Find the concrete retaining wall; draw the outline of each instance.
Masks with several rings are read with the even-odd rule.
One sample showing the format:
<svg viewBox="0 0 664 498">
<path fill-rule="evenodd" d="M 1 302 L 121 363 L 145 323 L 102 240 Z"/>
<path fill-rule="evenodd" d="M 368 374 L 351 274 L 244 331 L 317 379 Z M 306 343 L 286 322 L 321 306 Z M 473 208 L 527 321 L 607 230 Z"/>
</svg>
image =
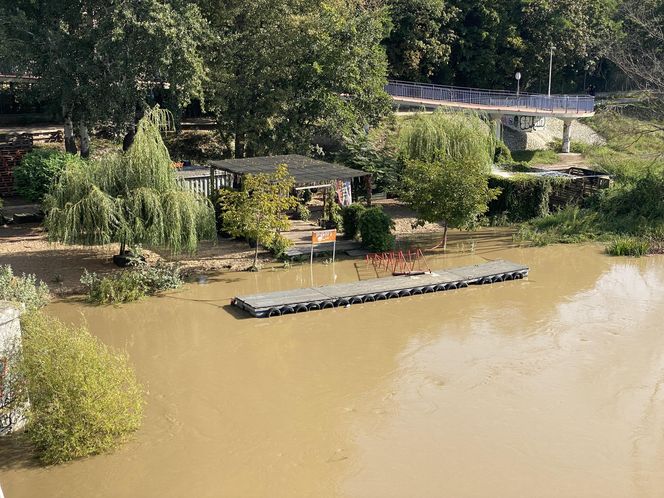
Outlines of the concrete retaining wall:
<svg viewBox="0 0 664 498">
<path fill-rule="evenodd" d="M 23 427 L 25 423 L 25 405 L 15 406 L 9 386 L 11 375 L 11 359 L 15 357 L 17 351 L 20 347 L 21 335 L 20 318 L 20 310 L 12 304 L 4 301 L 0 301 L 0 437 Z"/>
</svg>

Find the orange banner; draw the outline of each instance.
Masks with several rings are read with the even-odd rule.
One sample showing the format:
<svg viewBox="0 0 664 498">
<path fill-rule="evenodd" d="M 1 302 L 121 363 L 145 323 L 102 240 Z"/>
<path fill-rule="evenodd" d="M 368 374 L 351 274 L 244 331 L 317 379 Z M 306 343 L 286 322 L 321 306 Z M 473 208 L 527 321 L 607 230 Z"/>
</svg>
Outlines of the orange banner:
<svg viewBox="0 0 664 498">
<path fill-rule="evenodd" d="M 336 241 L 336 237 L 337 233 L 336 229 L 331 229 L 333 230 L 315 231 L 312 232 L 311 240 L 312 244 L 324 243 L 328 242 L 332 242 Z"/>
</svg>

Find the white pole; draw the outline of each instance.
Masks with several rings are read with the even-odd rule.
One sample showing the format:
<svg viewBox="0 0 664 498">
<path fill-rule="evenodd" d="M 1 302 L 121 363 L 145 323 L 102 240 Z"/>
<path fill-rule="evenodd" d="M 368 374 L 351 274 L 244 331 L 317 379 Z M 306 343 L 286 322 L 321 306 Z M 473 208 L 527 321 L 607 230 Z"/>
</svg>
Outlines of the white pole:
<svg viewBox="0 0 664 498">
<path fill-rule="evenodd" d="M 333 257 L 332 262 L 334 265 L 335 260 L 336 248 L 336 237 L 333 243 Z"/>
<path fill-rule="evenodd" d="M 313 251 L 314 245 L 312 240 L 311 246 L 310 263 L 311 266 L 313 263 Z"/>
<path fill-rule="evenodd" d="M 552 74 L 552 62 L 554 46 L 555 45 L 551 44 L 550 49 L 550 68 L 549 72 L 548 89 L 548 96 L 551 96 L 551 92 Z"/>
</svg>

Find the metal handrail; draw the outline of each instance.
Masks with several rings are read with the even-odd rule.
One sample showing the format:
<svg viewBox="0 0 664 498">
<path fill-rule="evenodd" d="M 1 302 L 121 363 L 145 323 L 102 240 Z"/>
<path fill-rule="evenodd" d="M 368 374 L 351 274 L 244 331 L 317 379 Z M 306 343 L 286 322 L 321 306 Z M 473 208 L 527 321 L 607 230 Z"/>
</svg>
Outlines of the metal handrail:
<svg viewBox="0 0 664 498">
<path fill-rule="evenodd" d="M 570 113 L 594 113 L 594 97 L 583 95 L 545 95 L 525 93 L 516 93 L 500 90 L 489 90 L 407 82 L 395 80 L 389 80 L 385 90 L 390 96 L 436 101 L 495 107 L 533 110 L 540 111 Z"/>
</svg>

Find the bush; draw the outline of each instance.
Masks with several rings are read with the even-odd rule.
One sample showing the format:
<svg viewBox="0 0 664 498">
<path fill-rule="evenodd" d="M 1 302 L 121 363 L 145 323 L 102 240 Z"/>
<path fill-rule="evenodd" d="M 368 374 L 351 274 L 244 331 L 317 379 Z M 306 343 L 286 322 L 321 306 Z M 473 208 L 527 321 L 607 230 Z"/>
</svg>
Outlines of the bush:
<svg viewBox="0 0 664 498">
<path fill-rule="evenodd" d="M 183 283 L 177 266 L 173 265 L 159 264 L 151 266 L 141 262 L 132 267 L 114 275 L 100 277 L 95 273 L 90 273 L 85 270 L 80 282 L 87 287 L 89 302 L 99 305 L 104 304 L 117 304 L 135 301 L 147 295 L 152 295 L 165 290 L 177 288 Z"/>
<path fill-rule="evenodd" d="M 280 234 L 276 234 L 272 239 L 267 245 L 267 249 L 276 257 L 279 258 L 284 256 L 287 249 L 292 246 L 292 241 L 286 237 Z"/>
<path fill-rule="evenodd" d="M 296 210 L 298 218 L 303 221 L 307 221 L 310 219 L 311 215 L 310 211 L 308 207 L 305 203 L 299 203 L 297 206 Z"/>
<path fill-rule="evenodd" d="M 49 289 L 45 283 L 36 279 L 35 275 L 28 275 L 24 274 L 20 277 L 14 276 L 13 271 L 10 265 L 0 266 L 0 300 L 8 301 L 24 305 L 27 311 L 33 311 L 46 305 L 50 299 Z"/>
<path fill-rule="evenodd" d="M 508 163 L 512 163 L 512 156 L 511 152 L 507 146 L 503 141 L 499 140 L 496 144 L 494 158 L 494 163 L 499 164 Z"/>
<path fill-rule="evenodd" d="M 643 175 L 630 181 L 625 181 L 619 186 L 610 190 L 602 200 L 601 205 L 602 211 L 608 216 L 615 228 L 621 231 L 642 230 L 652 225 L 664 222 L 664 171 L 655 171 L 651 170 Z"/>
<path fill-rule="evenodd" d="M 328 201 L 324 209 L 324 219 L 330 222 L 333 228 L 335 228 L 339 231 L 343 230 L 343 226 L 342 209 L 340 205 L 332 199 L 328 199 Z"/>
<path fill-rule="evenodd" d="M 84 161 L 77 156 L 50 149 L 36 149 L 25 155 L 19 164 L 14 168 L 13 173 L 17 193 L 26 199 L 33 202 L 41 202 L 51 186 L 58 178 L 61 172 L 71 163 Z"/>
<path fill-rule="evenodd" d="M 576 207 L 568 207 L 557 212 L 533 220 L 521 227 L 516 236 L 517 239 L 530 241 L 535 245 L 545 245 L 553 243 L 575 243 L 598 239 L 602 234 L 599 215 L 593 211 L 580 209 Z"/>
<path fill-rule="evenodd" d="M 360 219 L 362 215 L 366 210 L 365 206 L 361 204 L 352 204 L 342 209 L 342 216 L 345 238 L 350 239 L 354 239 L 358 235 Z"/>
<path fill-rule="evenodd" d="M 606 249 L 607 254 L 614 256 L 631 256 L 640 257 L 646 255 L 650 249 L 650 242 L 644 239 L 631 237 L 618 237 L 610 242 Z"/>
<path fill-rule="evenodd" d="M 167 290 L 179 288 L 183 283 L 180 273 L 180 268 L 175 264 L 158 263 L 154 265 L 149 265 L 145 263 L 138 263 L 135 268 L 131 270 L 139 274 L 146 286 L 150 295 Z"/>
<path fill-rule="evenodd" d="M 23 317 L 22 355 L 18 365 L 18 371 L 26 386 L 31 406 L 28 417 L 27 434 L 37 450 L 41 461 L 48 465 L 106 451 L 115 447 L 140 425 L 142 410 L 141 390 L 129 365 L 126 355 L 111 351 L 84 328 L 67 327 L 57 320 L 37 312 Z"/>
<path fill-rule="evenodd" d="M 383 212 L 382 207 L 374 207 L 365 210 L 360 218 L 359 227 L 362 243 L 367 249 L 379 252 L 389 250 L 393 248 L 395 242 L 395 238 L 391 233 L 394 224 L 389 216 Z"/>
</svg>

